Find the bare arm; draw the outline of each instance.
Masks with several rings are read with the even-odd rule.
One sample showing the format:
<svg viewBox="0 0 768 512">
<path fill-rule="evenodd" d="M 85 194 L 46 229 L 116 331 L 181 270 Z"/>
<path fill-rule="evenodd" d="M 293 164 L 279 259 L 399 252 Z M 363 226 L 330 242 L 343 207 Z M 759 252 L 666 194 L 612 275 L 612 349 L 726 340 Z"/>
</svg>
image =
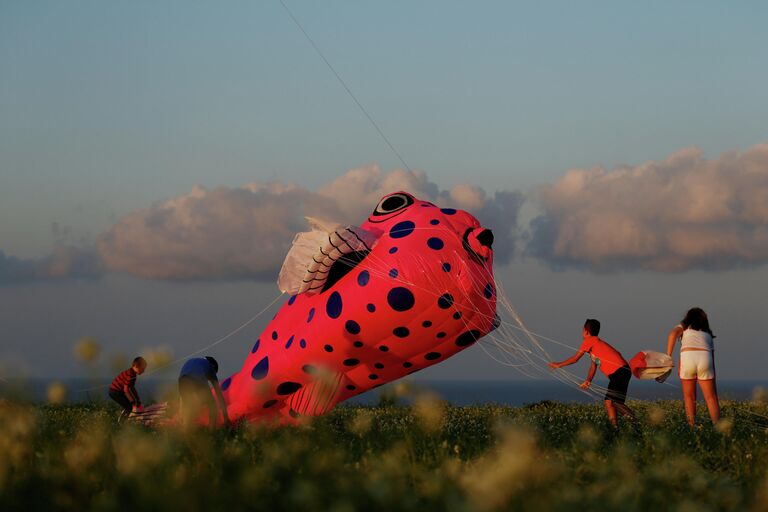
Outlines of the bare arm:
<svg viewBox="0 0 768 512">
<path fill-rule="evenodd" d="M 133 384 L 126 384 L 123 390 L 126 395 L 131 403 L 135 406 L 141 406 L 141 402 L 138 394 Z"/>
<path fill-rule="evenodd" d="M 589 388 L 594 377 L 597 369 L 597 364 L 593 361 L 592 361 L 586 378 L 584 382 L 579 386 L 583 389 Z"/>
<path fill-rule="evenodd" d="M 214 380 L 212 383 L 217 401 L 219 405 L 220 409 L 222 413 L 224 424 L 228 426 L 229 425 L 229 421 L 226 403 L 218 380 Z"/>
<path fill-rule="evenodd" d="M 550 368 L 556 369 L 561 367 L 570 365 L 578 362 L 585 353 L 584 351 L 579 350 L 571 357 L 560 362 L 550 362 L 549 364 Z"/>
<path fill-rule="evenodd" d="M 683 332 L 683 329 L 679 324 L 672 329 L 668 335 L 667 346 L 667 355 L 672 356 L 675 344 L 677 339 L 681 337 Z"/>
</svg>

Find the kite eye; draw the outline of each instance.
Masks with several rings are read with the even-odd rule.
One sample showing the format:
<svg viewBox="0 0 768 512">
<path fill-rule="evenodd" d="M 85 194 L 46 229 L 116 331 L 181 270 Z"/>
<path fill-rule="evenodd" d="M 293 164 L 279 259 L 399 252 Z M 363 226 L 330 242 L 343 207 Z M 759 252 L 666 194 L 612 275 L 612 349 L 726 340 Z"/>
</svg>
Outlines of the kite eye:
<svg viewBox="0 0 768 512">
<path fill-rule="evenodd" d="M 396 193 L 384 198 L 377 206 L 372 215 L 387 215 L 403 209 L 409 206 L 414 202 L 413 198 L 408 195 L 401 193 Z"/>
</svg>

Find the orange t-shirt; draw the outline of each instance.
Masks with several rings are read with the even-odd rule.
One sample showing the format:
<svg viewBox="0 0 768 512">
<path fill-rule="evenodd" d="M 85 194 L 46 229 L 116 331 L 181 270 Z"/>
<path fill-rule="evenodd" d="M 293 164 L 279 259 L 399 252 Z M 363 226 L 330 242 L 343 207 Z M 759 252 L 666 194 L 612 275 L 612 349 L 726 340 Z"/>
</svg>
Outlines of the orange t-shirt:
<svg viewBox="0 0 768 512">
<path fill-rule="evenodd" d="M 597 363 L 601 371 L 608 377 L 617 370 L 628 364 L 621 354 L 613 347 L 609 344 L 596 336 L 587 336 L 584 340 L 579 350 L 589 354 L 593 361 Z"/>
</svg>

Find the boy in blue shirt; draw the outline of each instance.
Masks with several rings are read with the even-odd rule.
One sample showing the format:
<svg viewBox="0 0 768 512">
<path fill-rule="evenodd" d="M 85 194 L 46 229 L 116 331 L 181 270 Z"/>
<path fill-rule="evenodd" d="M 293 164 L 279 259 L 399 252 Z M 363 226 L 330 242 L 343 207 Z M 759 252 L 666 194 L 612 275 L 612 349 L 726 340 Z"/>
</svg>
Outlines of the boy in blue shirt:
<svg viewBox="0 0 768 512">
<path fill-rule="evenodd" d="M 178 380 L 181 414 L 183 423 L 188 424 L 198 418 L 202 408 L 207 408 L 209 417 L 209 427 L 214 428 L 218 423 L 218 416 L 221 411 L 225 427 L 229 426 L 229 422 L 226 404 L 217 377 L 218 363 L 212 356 L 202 358 L 194 358 L 187 360 L 181 369 Z"/>
</svg>

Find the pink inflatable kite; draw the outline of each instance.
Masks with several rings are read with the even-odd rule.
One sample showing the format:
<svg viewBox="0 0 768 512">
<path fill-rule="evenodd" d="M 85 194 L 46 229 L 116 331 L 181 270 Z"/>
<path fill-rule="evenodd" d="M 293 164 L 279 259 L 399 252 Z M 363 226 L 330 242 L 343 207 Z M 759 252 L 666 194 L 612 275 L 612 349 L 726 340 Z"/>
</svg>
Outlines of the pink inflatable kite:
<svg viewBox="0 0 768 512">
<path fill-rule="evenodd" d="M 231 420 L 290 422 L 300 416 L 316 416 L 328 413 L 338 402 L 442 361 L 475 343 L 495 327 L 496 295 L 492 271 L 492 233 L 465 211 L 438 207 L 401 191 L 384 197 L 362 226 L 344 226 L 309 218 L 314 230 L 297 235 L 280 273 L 279 287 L 292 295 L 255 342 L 241 370 L 221 383 Z"/>
</svg>

